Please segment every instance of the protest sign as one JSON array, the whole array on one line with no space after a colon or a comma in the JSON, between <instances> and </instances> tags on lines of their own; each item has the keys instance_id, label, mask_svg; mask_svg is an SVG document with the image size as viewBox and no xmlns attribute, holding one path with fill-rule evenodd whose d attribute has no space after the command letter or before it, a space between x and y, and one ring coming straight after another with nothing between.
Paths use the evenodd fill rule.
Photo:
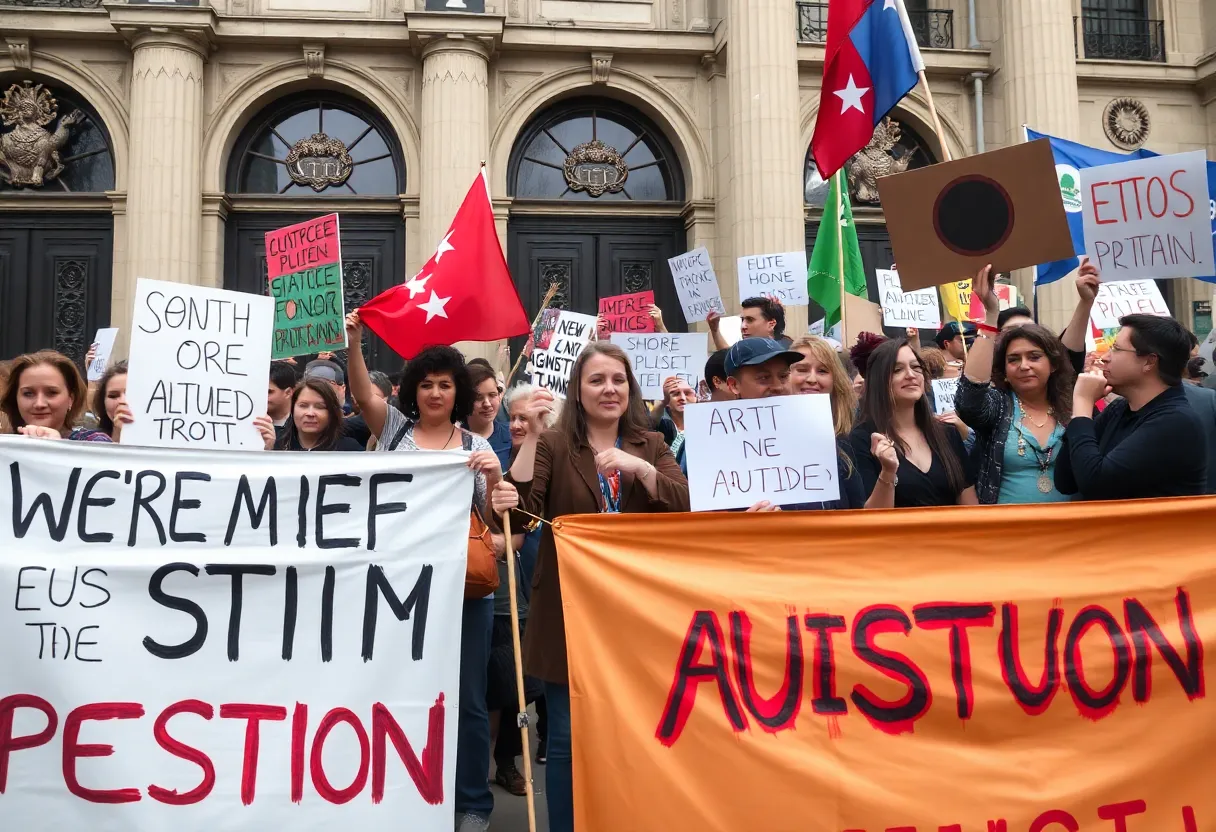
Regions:
<instances>
[{"instance_id":1,"label":"protest sign","mask_svg":"<svg viewBox=\"0 0 1216 832\"><path fill-rule=\"evenodd\" d=\"M688 405L684 412L691 508L694 512L749 507L765 499L776 505L831 501L839 498L837 451L829 396L824 393L774 397L752 401L711 402Z\"/></svg>"},{"instance_id":2,"label":"protest sign","mask_svg":"<svg viewBox=\"0 0 1216 832\"><path fill-rule=\"evenodd\" d=\"M654 320L650 317L649 310L654 304L654 294L652 290L599 299L599 314L605 317L611 332L654 332Z\"/></svg>"},{"instance_id":3,"label":"protest sign","mask_svg":"<svg viewBox=\"0 0 1216 832\"><path fill-rule=\"evenodd\" d=\"M741 325L742 327L742 317L737 315L721 317L718 322L719 326L719 333L725 340L728 346L732 345L737 342L742 338Z\"/></svg>"},{"instance_id":4,"label":"protest sign","mask_svg":"<svg viewBox=\"0 0 1216 832\"><path fill-rule=\"evenodd\" d=\"M824 338L825 332L824 326L825 320L821 318L817 321L810 324L808 328L808 333L814 335Z\"/></svg>"},{"instance_id":5,"label":"protest sign","mask_svg":"<svg viewBox=\"0 0 1216 832\"><path fill-rule=\"evenodd\" d=\"M1216 648L1216 544L1210 525L1216 498L846 512L592 515L566 518L555 528L572 696L574 823L579 832L794 829L815 832L1196 832L1216 826L1216 792L1210 786L1209 750L1216 741L1216 702L1206 694L1207 659ZM1117 545L1094 545L1093 528ZM960 542L983 557L959 558Z\"/></svg>"},{"instance_id":6,"label":"protest sign","mask_svg":"<svg viewBox=\"0 0 1216 832\"><path fill-rule=\"evenodd\" d=\"M955 398L959 381L958 377L950 378L932 379L931 384L934 396L935 414L940 415L956 411Z\"/></svg>"},{"instance_id":7,"label":"protest sign","mask_svg":"<svg viewBox=\"0 0 1216 832\"><path fill-rule=\"evenodd\" d=\"M127 399L135 420L122 430L122 442L133 445L200 448L263 448L263 440L251 419L265 413L275 301L268 297L185 284L141 279L137 281L131 339Z\"/></svg>"},{"instance_id":8,"label":"protest sign","mask_svg":"<svg viewBox=\"0 0 1216 832\"><path fill-rule=\"evenodd\" d=\"M87 368L87 381L92 382L100 380L108 367L119 328L98 328L91 347L94 351L93 360Z\"/></svg>"},{"instance_id":9,"label":"protest sign","mask_svg":"<svg viewBox=\"0 0 1216 832\"><path fill-rule=\"evenodd\" d=\"M1086 251L1097 266L1104 281L1124 281L1139 278L1173 278L1212 275L1214 263L1211 217L1201 209L1209 205L1206 154L1201 151L1159 156L1082 169L1080 173L1084 207L1083 226Z\"/></svg>"},{"instance_id":10,"label":"protest sign","mask_svg":"<svg viewBox=\"0 0 1216 832\"><path fill-rule=\"evenodd\" d=\"M558 315L552 317L552 328L544 327L546 321L542 320L543 331L532 354L530 368L533 384L562 397L566 395L570 375L575 361L596 333L596 320L594 316L560 310Z\"/></svg>"},{"instance_id":11,"label":"protest sign","mask_svg":"<svg viewBox=\"0 0 1216 832\"><path fill-rule=\"evenodd\" d=\"M230 454L0 438L6 470L0 498L0 587L9 602L0 607L0 826L7 830L88 830L95 832L312 829L451 831L459 698L460 628L472 479L461 454Z\"/></svg>"},{"instance_id":12,"label":"protest sign","mask_svg":"<svg viewBox=\"0 0 1216 832\"><path fill-rule=\"evenodd\" d=\"M1154 280L1148 278L1139 280L1101 282L1091 313L1091 319L1098 328L1103 329L1120 327L1119 320L1122 316L1132 314L1149 314L1164 317L1170 317L1170 312L1159 289Z\"/></svg>"},{"instance_id":13,"label":"protest sign","mask_svg":"<svg viewBox=\"0 0 1216 832\"><path fill-rule=\"evenodd\" d=\"M927 329L935 329L941 327L941 319L936 291L931 288L904 293L901 287L897 270L876 270L883 314L883 325L902 328L913 327Z\"/></svg>"},{"instance_id":14,"label":"protest sign","mask_svg":"<svg viewBox=\"0 0 1216 832\"><path fill-rule=\"evenodd\" d=\"M754 297L767 297L778 301L785 306L809 306L807 279L807 260L805 250L787 253L738 257L739 301Z\"/></svg>"},{"instance_id":15,"label":"protest sign","mask_svg":"<svg viewBox=\"0 0 1216 832\"><path fill-rule=\"evenodd\" d=\"M668 260L669 266L686 321L692 323L705 320L710 311L725 315L725 309L720 293L718 282L707 249L701 247Z\"/></svg>"},{"instance_id":16,"label":"protest sign","mask_svg":"<svg viewBox=\"0 0 1216 832\"><path fill-rule=\"evenodd\" d=\"M279 359L305 354L346 348L345 315L338 215L333 214L265 233L266 258L270 292L275 302L275 325L272 358Z\"/></svg>"},{"instance_id":17,"label":"protest sign","mask_svg":"<svg viewBox=\"0 0 1216 832\"><path fill-rule=\"evenodd\" d=\"M643 398L658 401L664 399L663 384L668 377L677 376L683 379L695 390L703 379L707 353L708 333L668 333L640 334L614 333L611 337L611 342L622 348L629 357L634 374L641 388Z\"/></svg>"}]
</instances>

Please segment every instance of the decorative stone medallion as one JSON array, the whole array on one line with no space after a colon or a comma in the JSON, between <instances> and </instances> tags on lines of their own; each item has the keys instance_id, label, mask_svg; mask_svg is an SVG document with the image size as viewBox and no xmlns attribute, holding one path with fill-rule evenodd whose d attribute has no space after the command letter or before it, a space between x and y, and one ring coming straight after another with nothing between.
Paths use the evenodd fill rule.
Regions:
<instances>
[{"instance_id":1,"label":"decorative stone medallion","mask_svg":"<svg viewBox=\"0 0 1216 832\"><path fill-rule=\"evenodd\" d=\"M1150 119L1148 111L1144 104L1136 99L1120 98L1111 101L1103 111L1103 128L1110 141L1116 146L1129 151L1138 149L1146 143L1150 130Z\"/></svg>"},{"instance_id":2,"label":"decorative stone medallion","mask_svg":"<svg viewBox=\"0 0 1216 832\"><path fill-rule=\"evenodd\" d=\"M565 161L564 170L565 179L571 190L587 192L591 197L599 197L606 193L614 193L623 190L628 174L628 167L616 149L597 139L577 146L570 152Z\"/></svg>"},{"instance_id":3,"label":"decorative stone medallion","mask_svg":"<svg viewBox=\"0 0 1216 832\"><path fill-rule=\"evenodd\" d=\"M290 148L285 160L287 172L295 183L309 186L317 193L329 187L342 185L350 176L354 163L345 146L340 140L331 138L324 133L316 133L309 137L298 141Z\"/></svg>"}]
</instances>

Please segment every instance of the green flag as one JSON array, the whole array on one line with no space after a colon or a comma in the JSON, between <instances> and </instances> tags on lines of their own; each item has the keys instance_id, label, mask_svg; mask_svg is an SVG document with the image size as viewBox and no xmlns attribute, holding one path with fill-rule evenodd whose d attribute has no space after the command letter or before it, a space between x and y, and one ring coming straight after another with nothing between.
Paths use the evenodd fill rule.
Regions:
<instances>
[{"instance_id":1,"label":"green flag","mask_svg":"<svg viewBox=\"0 0 1216 832\"><path fill-rule=\"evenodd\" d=\"M867 285L849 199L842 172L837 172L831 179L822 220L818 229L808 269L808 295L826 311L824 324L825 332L841 320L841 281L843 276L845 291L860 298L867 298Z\"/></svg>"}]
</instances>

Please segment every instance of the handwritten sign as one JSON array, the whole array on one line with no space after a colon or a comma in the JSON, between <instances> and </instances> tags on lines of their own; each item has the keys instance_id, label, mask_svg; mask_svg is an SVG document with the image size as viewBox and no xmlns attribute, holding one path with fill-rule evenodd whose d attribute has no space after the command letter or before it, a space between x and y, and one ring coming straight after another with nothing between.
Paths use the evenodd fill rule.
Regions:
<instances>
[{"instance_id":1,"label":"handwritten sign","mask_svg":"<svg viewBox=\"0 0 1216 832\"><path fill-rule=\"evenodd\" d=\"M1103 281L1122 281L1139 278L1173 278L1212 275L1214 266L1211 216L1202 210L1209 205L1206 156L1201 150L1082 169L1080 173L1084 203L1083 225L1087 253L1099 268Z\"/></svg>"},{"instance_id":2,"label":"handwritten sign","mask_svg":"<svg viewBox=\"0 0 1216 832\"><path fill-rule=\"evenodd\" d=\"M614 333L611 337L612 343L621 347L630 358L632 368L645 399L658 401L664 399L663 384L668 377L677 376L685 380L695 390L702 380L707 356L707 333L670 333L640 334Z\"/></svg>"},{"instance_id":3,"label":"handwritten sign","mask_svg":"<svg viewBox=\"0 0 1216 832\"><path fill-rule=\"evenodd\" d=\"M883 314L883 325L902 328L913 327L924 329L937 329L942 325L936 290L931 288L906 293L901 288L898 272L891 270L876 270Z\"/></svg>"},{"instance_id":4,"label":"handwritten sign","mask_svg":"<svg viewBox=\"0 0 1216 832\"><path fill-rule=\"evenodd\" d=\"M262 449L263 441L251 419L265 413L274 312L273 298L192 285L141 279L137 281L131 341L127 396L135 421L122 430L122 442L133 445L191 448L233 448Z\"/></svg>"},{"instance_id":5,"label":"handwritten sign","mask_svg":"<svg viewBox=\"0 0 1216 832\"><path fill-rule=\"evenodd\" d=\"M279 359L305 354L346 348L345 315L338 215L332 214L266 233L265 240L270 292L275 302L275 326L272 358Z\"/></svg>"},{"instance_id":6,"label":"handwritten sign","mask_svg":"<svg viewBox=\"0 0 1216 832\"><path fill-rule=\"evenodd\" d=\"M5 475L0 491L0 583L7 597L0 609L0 712L4 713L3 825L6 830L88 830L95 832L312 829L401 830L451 832L462 603L472 478L461 458L448 454L232 454L24 440L0 436ZM37 506L54 504L58 521Z\"/></svg>"},{"instance_id":7,"label":"handwritten sign","mask_svg":"<svg viewBox=\"0 0 1216 832\"><path fill-rule=\"evenodd\" d=\"M119 328L99 328L96 333L92 346L94 353L93 360L87 368L87 381L92 382L99 381L108 367Z\"/></svg>"},{"instance_id":8,"label":"handwritten sign","mask_svg":"<svg viewBox=\"0 0 1216 832\"><path fill-rule=\"evenodd\" d=\"M837 453L829 395L808 394L747 401L711 402L688 405L684 411L691 507L694 512L749 507L765 499L776 505L836 500L839 496Z\"/></svg>"},{"instance_id":9,"label":"handwritten sign","mask_svg":"<svg viewBox=\"0 0 1216 832\"><path fill-rule=\"evenodd\" d=\"M956 411L955 402L956 393L959 381L958 377L951 378L933 379L931 383L933 393L935 412L938 416Z\"/></svg>"},{"instance_id":10,"label":"handwritten sign","mask_svg":"<svg viewBox=\"0 0 1216 832\"><path fill-rule=\"evenodd\" d=\"M562 310L557 316L553 328L545 333L543 338L537 340L530 364L533 384L550 391L558 396L565 397L574 363L584 348L594 336L596 331L596 317Z\"/></svg>"},{"instance_id":11,"label":"handwritten sign","mask_svg":"<svg viewBox=\"0 0 1216 832\"><path fill-rule=\"evenodd\" d=\"M742 337L742 320L741 316L736 315L734 316L726 316L719 319L719 332L726 342L728 346L738 342Z\"/></svg>"},{"instance_id":12,"label":"handwritten sign","mask_svg":"<svg viewBox=\"0 0 1216 832\"><path fill-rule=\"evenodd\" d=\"M633 332L654 332L654 320L650 317L649 310L654 304L654 292L649 290L641 292L599 299L599 314L606 318L610 331L614 333Z\"/></svg>"},{"instance_id":13,"label":"handwritten sign","mask_svg":"<svg viewBox=\"0 0 1216 832\"><path fill-rule=\"evenodd\" d=\"M807 262L805 250L790 253L746 256L738 258L737 264L739 285L739 297L741 301L753 297L767 297L778 301L785 306L809 306L807 279Z\"/></svg>"},{"instance_id":14,"label":"handwritten sign","mask_svg":"<svg viewBox=\"0 0 1216 832\"><path fill-rule=\"evenodd\" d=\"M668 263L683 310L685 319L689 323L704 321L710 312L725 313L725 307L721 297L719 285L706 248L700 247L680 256L669 259Z\"/></svg>"},{"instance_id":15,"label":"handwritten sign","mask_svg":"<svg viewBox=\"0 0 1216 832\"><path fill-rule=\"evenodd\" d=\"M1104 282L1100 285L1091 314L1091 320L1099 329L1116 328L1120 327L1119 320L1122 316L1132 314L1149 314L1164 317L1170 317L1170 312L1158 287L1152 279Z\"/></svg>"}]
</instances>

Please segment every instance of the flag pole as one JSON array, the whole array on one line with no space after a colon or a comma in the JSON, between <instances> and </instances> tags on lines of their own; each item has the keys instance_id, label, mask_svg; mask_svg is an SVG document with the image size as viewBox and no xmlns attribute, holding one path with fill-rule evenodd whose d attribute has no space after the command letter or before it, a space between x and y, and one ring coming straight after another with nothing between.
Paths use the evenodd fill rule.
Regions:
<instances>
[{"instance_id":1,"label":"flag pole","mask_svg":"<svg viewBox=\"0 0 1216 832\"><path fill-rule=\"evenodd\" d=\"M845 259L843 244L843 211L844 187L848 186L843 175L844 167L835 172L837 201L834 207L836 214L835 223L837 239L837 253L839 273L841 340L843 348L848 349L851 345L847 343L847 317Z\"/></svg>"},{"instance_id":2,"label":"flag pole","mask_svg":"<svg viewBox=\"0 0 1216 832\"><path fill-rule=\"evenodd\" d=\"M559 288L557 283L551 283L536 315L531 324L530 333L534 333L540 321L541 317ZM524 352L522 349L519 356L518 356L504 382L504 386L509 388L524 356Z\"/></svg>"},{"instance_id":3,"label":"flag pole","mask_svg":"<svg viewBox=\"0 0 1216 832\"><path fill-rule=\"evenodd\" d=\"M923 89L933 125L945 161L949 162L953 160L935 104L928 80L925 72L922 68L918 73L919 79Z\"/></svg>"},{"instance_id":4,"label":"flag pole","mask_svg":"<svg viewBox=\"0 0 1216 832\"><path fill-rule=\"evenodd\" d=\"M529 832L536 832L536 817L530 746L529 725L524 680L519 622L516 571L516 560L512 538L509 511L501 514L508 569L508 585L518 711L516 718L518 729L521 732Z\"/></svg>"}]
</instances>

